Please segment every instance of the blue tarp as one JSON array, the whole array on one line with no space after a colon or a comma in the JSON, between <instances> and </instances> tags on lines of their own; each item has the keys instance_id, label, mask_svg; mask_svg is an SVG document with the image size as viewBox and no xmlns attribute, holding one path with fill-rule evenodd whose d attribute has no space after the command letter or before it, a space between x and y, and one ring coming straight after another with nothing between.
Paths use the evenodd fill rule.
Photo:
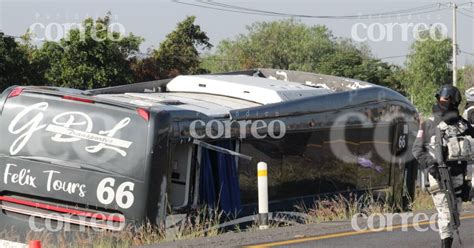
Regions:
<instances>
[{"instance_id":1,"label":"blue tarp","mask_svg":"<svg viewBox=\"0 0 474 248\"><path fill-rule=\"evenodd\" d=\"M211 207L216 206L216 203L219 203L219 207L227 214L236 214L241 209L240 192L237 167L233 156L219 152L218 151L216 160L211 160L210 154L208 149L204 148L202 149L201 168L201 184L200 191L201 201ZM219 146L233 151L233 149L231 141L223 141L216 144ZM213 168L218 172L214 176ZM212 161L216 162L213 166Z\"/></svg>"},{"instance_id":2,"label":"blue tarp","mask_svg":"<svg viewBox=\"0 0 474 248\"><path fill-rule=\"evenodd\" d=\"M199 188L200 194L201 202L206 204L213 208L216 206L216 196L214 182L214 178L212 169L212 165L210 159L209 150L203 147L202 152L201 162L200 185L200 190Z\"/></svg>"}]
</instances>

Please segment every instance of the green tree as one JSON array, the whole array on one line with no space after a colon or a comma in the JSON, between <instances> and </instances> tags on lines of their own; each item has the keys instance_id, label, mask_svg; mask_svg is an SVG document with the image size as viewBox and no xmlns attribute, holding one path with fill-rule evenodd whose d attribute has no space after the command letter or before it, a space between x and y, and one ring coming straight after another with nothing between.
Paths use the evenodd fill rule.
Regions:
<instances>
[{"instance_id":1,"label":"green tree","mask_svg":"<svg viewBox=\"0 0 474 248\"><path fill-rule=\"evenodd\" d=\"M181 74L197 74L205 72L201 67L199 49L205 50L212 48L212 46L206 33L202 31L200 26L195 24L194 24L196 16L189 16L177 25L176 29L166 36L165 40L161 42L159 48L153 52L153 56L158 62L163 73L162 77L170 77Z\"/></svg>"},{"instance_id":2,"label":"green tree","mask_svg":"<svg viewBox=\"0 0 474 248\"><path fill-rule=\"evenodd\" d=\"M95 20L90 18L86 19L79 28L71 29L66 36L58 42L46 42L39 50L32 52L32 59L44 72L45 79L52 85L57 86L85 89L111 86L130 83L133 83L133 73L130 67L130 63L129 58L137 52L143 39L132 34L125 36L109 29L110 19L109 13L106 17Z\"/></svg>"},{"instance_id":3,"label":"green tree","mask_svg":"<svg viewBox=\"0 0 474 248\"><path fill-rule=\"evenodd\" d=\"M334 50L332 33L324 26L319 25L313 26L308 26L292 19L269 22L258 22L247 27L248 34L241 34L234 39L230 39L221 41L214 56L208 56L204 58L205 62L204 67L214 72L238 70L262 67L308 71L315 71L317 65L323 56L330 53Z\"/></svg>"},{"instance_id":4,"label":"green tree","mask_svg":"<svg viewBox=\"0 0 474 248\"><path fill-rule=\"evenodd\" d=\"M365 45L358 45L347 39L342 39L334 37L327 27L319 25L309 26L291 19L268 22L257 22L247 28L248 34L242 34L234 39L221 41L215 54L209 54L203 58L203 67L213 72L232 71L265 67L313 72L358 79L390 87L398 90L402 89L399 79L393 75L399 68L380 61L372 56L369 48Z\"/></svg>"},{"instance_id":5,"label":"green tree","mask_svg":"<svg viewBox=\"0 0 474 248\"><path fill-rule=\"evenodd\" d=\"M436 32L433 38L428 31L422 31L419 36L421 37L412 44L406 64L406 74L404 78L404 85L412 101L417 107L419 111L426 115L430 113L435 100L434 95L441 85L451 83L451 70L450 68L452 52L451 39L442 36L441 32Z\"/></svg>"},{"instance_id":6,"label":"green tree","mask_svg":"<svg viewBox=\"0 0 474 248\"><path fill-rule=\"evenodd\" d=\"M195 20L195 16L189 16L177 24L176 29L167 35L165 40L159 44L159 48L151 51L152 56L144 58L133 58L131 67L134 74L135 81L145 81L169 78L182 74L197 74L208 73L201 67L200 50L209 50L212 46L206 33L202 31L199 25L194 24Z\"/></svg>"},{"instance_id":7,"label":"green tree","mask_svg":"<svg viewBox=\"0 0 474 248\"><path fill-rule=\"evenodd\" d=\"M334 45L335 48L333 52L325 55L321 60L317 67L317 72L325 74L357 79L392 88L399 91L403 91L398 79L394 75L394 73L399 71L399 67L385 63L380 60L373 57L368 46L364 44L358 45L347 39L337 39Z\"/></svg>"},{"instance_id":8,"label":"green tree","mask_svg":"<svg viewBox=\"0 0 474 248\"><path fill-rule=\"evenodd\" d=\"M0 33L0 92L6 88L12 85L22 85L29 84L30 81L28 77L29 71L29 64L27 55L21 47L21 45L16 42L14 38L5 36L3 33Z\"/></svg>"},{"instance_id":9,"label":"green tree","mask_svg":"<svg viewBox=\"0 0 474 248\"><path fill-rule=\"evenodd\" d=\"M137 82L142 82L156 80L164 78L162 69L159 63L155 58L151 57L139 58L135 57L131 59L131 70L133 71L134 81Z\"/></svg>"},{"instance_id":10,"label":"green tree","mask_svg":"<svg viewBox=\"0 0 474 248\"><path fill-rule=\"evenodd\" d=\"M465 65L460 71L460 75L461 77L459 81L460 81L460 85L461 84L467 89L474 87L474 65Z\"/></svg>"},{"instance_id":11,"label":"green tree","mask_svg":"<svg viewBox=\"0 0 474 248\"><path fill-rule=\"evenodd\" d=\"M50 69L51 63L54 59L61 59L62 54L62 50L59 44L55 42L45 42L42 47L42 50L32 43L32 34L28 30L22 37L23 42L21 46L22 51L24 51L28 58L29 64L29 68L27 76L30 80L30 85L51 85L52 83L46 79L46 72Z\"/></svg>"},{"instance_id":12,"label":"green tree","mask_svg":"<svg viewBox=\"0 0 474 248\"><path fill-rule=\"evenodd\" d=\"M465 65L460 69L458 71L459 78L458 79L457 86L462 93L469 89L474 87L474 65L473 65L467 64L469 65ZM467 100L463 93L462 100L460 106L460 111L463 112L466 105Z\"/></svg>"}]
</instances>

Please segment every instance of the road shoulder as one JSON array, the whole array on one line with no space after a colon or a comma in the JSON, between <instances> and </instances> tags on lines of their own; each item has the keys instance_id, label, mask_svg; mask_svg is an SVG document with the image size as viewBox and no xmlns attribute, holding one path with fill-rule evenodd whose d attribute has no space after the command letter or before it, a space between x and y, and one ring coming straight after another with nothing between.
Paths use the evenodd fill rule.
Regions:
<instances>
[{"instance_id":1,"label":"road shoulder","mask_svg":"<svg viewBox=\"0 0 474 248\"><path fill-rule=\"evenodd\" d=\"M160 242L160 244L143 246L142 247L222 247L236 247L290 240L302 240L317 237L331 237L341 233L354 232L353 224L349 221L339 221L337 222L330 222L314 224L300 224L292 226L272 228L267 230L257 230L235 233L227 233L213 237L198 238L187 240L183 240L167 242ZM398 215L392 219L392 223L385 223L386 226L397 226L401 227L404 222L400 216L408 217L408 224L413 222L415 216L419 216L414 222L425 222L435 214L434 210L428 211L409 212L403 213L382 215L387 219L391 215ZM462 216L470 216L474 215L474 204L466 204L461 215ZM367 218L357 218L357 226L363 231L368 224ZM374 227L379 228L381 223L377 220L382 216L375 216L374 221Z\"/></svg>"}]
</instances>

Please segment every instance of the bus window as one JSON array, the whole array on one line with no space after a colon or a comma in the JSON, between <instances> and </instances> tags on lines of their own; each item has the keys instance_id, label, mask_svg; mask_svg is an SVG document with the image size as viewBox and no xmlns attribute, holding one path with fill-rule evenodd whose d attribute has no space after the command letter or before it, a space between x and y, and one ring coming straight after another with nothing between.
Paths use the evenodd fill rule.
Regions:
<instances>
[{"instance_id":1,"label":"bus window","mask_svg":"<svg viewBox=\"0 0 474 248\"><path fill-rule=\"evenodd\" d=\"M360 133L361 137L358 154L358 189L374 188L379 187L387 186L389 185L391 158L392 142L390 133L390 124L377 126L377 131L373 128L366 128L360 129Z\"/></svg>"},{"instance_id":2,"label":"bus window","mask_svg":"<svg viewBox=\"0 0 474 248\"><path fill-rule=\"evenodd\" d=\"M187 205L190 193L191 173L192 158L193 144L177 144L174 149L171 161L172 165L171 184L168 195L170 204L173 208L183 207Z\"/></svg>"},{"instance_id":3,"label":"bus window","mask_svg":"<svg viewBox=\"0 0 474 248\"><path fill-rule=\"evenodd\" d=\"M340 128L333 128L329 131L321 131L317 133L321 136L323 140L321 164L321 179L320 193L328 193L345 191L355 189L357 180L356 153L358 146L358 131L354 129ZM331 131L333 135L329 135Z\"/></svg>"}]
</instances>

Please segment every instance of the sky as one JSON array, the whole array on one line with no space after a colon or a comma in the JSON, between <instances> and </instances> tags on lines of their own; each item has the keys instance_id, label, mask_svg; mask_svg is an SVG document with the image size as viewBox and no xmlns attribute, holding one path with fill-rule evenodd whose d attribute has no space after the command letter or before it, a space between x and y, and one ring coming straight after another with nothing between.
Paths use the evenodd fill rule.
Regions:
<instances>
[{"instance_id":1,"label":"sky","mask_svg":"<svg viewBox=\"0 0 474 248\"><path fill-rule=\"evenodd\" d=\"M435 26L441 28L450 38L452 31L452 9L447 7L448 1L422 1L364 0L363 1L335 0L312 1L308 0L230 0L217 0L209 2L208 0L115 0L82 0L43 1L39 0L0 0L0 29L6 34L17 36L24 34L27 29L32 27L38 39L48 38L53 39L60 37L67 25L80 22L87 17L103 17L109 10L112 14L112 22L116 24L115 28L120 28L127 33L131 32L146 39L141 47L141 51L146 52L148 48L158 46L168 33L175 29L177 23L190 15L196 16L196 21L207 34L212 44L217 45L222 39L231 39L242 33L246 33L246 27L254 22L271 21L288 18L288 16L265 15L253 13L237 13L212 4L225 4L240 8L246 8L297 15L296 19L308 25L325 25L338 37L351 38L359 42L367 43L374 55L390 63L403 64L410 47L415 38L416 28ZM458 66L474 63L474 7L466 1L456 1L460 6L457 13L458 47L462 52L458 57ZM420 7L419 11L407 12L415 14L403 16L392 16L388 18L372 17L368 18L363 15L410 9ZM320 15L332 16L355 15L360 18L344 19L313 18ZM301 15L314 16L309 18Z\"/></svg>"}]
</instances>

